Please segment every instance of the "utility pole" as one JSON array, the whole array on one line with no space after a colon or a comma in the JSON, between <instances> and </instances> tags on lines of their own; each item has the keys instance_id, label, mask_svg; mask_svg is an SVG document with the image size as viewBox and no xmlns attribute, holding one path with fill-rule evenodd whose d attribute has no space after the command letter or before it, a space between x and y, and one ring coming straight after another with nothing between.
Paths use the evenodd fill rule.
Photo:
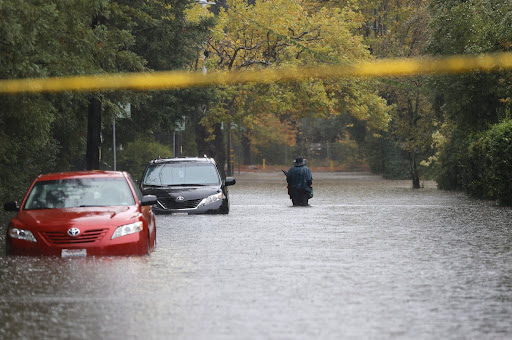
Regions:
<instances>
[{"instance_id":1,"label":"utility pole","mask_svg":"<svg viewBox=\"0 0 512 340\"><path fill-rule=\"evenodd\" d=\"M95 96L89 101L88 114L87 146L86 157L86 170L98 170L100 167L100 158L101 136L101 126L102 108L100 99Z\"/></svg>"},{"instance_id":2,"label":"utility pole","mask_svg":"<svg viewBox=\"0 0 512 340\"><path fill-rule=\"evenodd\" d=\"M228 137L227 156L227 163L228 161L227 168L227 176L233 176L233 163L234 157L232 147L232 138L231 125L231 121L228 121L227 125L228 131Z\"/></svg>"}]
</instances>

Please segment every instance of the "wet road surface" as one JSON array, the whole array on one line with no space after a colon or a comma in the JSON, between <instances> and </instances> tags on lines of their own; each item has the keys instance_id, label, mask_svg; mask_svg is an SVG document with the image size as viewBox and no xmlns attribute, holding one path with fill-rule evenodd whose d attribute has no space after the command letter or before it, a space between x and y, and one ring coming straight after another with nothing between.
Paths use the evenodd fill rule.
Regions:
<instances>
[{"instance_id":1,"label":"wet road surface","mask_svg":"<svg viewBox=\"0 0 512 340\"><path fill-rule=\"evenodd\" d=\"M473 200L462 194L438 191L433 182L427 182L422 190L412 190L410 181L384 181L373 175L348 173L313 173L315 194L310 207L292 207L286 193L284 175L276 173L234 175L238 183L231 188L231 213L226 216L157 216L157 250L149 257L119 258L114 257L79 259L0 257L0 339L9 339L358 339L440 339L502 339L512 337L512 222L512 209L498 207L492 203ZM4 225L0 245L4 246Z\"/></svg>"}]
</instances>

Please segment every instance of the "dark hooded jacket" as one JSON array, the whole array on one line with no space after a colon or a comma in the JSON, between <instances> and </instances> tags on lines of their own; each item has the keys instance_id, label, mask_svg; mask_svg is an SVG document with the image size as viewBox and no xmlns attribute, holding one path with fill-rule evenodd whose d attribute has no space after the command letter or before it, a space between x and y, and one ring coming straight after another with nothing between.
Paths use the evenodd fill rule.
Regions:
<instances>
[{"instance_id":1,"label":"dark hooded jacket","mask_svg":"<svg viewBox=\"0 0 512 340\"><path fill-rule=\"evenodd\" d=\"M309 168L303 164L299 164L290 168L288 172L286 177L288 185L297 189L302 189L308 191L310 194L312 190L311 188L312 182L313 181L312 174Z\"/></svg>"}]
</instances>

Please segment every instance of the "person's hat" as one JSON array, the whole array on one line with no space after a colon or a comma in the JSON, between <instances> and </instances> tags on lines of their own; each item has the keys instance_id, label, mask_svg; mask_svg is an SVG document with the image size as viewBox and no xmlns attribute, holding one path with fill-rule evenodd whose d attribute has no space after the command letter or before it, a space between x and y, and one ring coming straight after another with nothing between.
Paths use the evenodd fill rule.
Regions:
<instances>
[{"instance_id":1,"label":"person's hat","mask_svg":"<svg viewBox=\"0 0 512 340\"><path fill-rule=\"evenodd\" d=\"M302 159L304 158L300 156L299 155L293 163L296 166L301 166L306 164L306 159Z\"/></svg>"}]
</instances>

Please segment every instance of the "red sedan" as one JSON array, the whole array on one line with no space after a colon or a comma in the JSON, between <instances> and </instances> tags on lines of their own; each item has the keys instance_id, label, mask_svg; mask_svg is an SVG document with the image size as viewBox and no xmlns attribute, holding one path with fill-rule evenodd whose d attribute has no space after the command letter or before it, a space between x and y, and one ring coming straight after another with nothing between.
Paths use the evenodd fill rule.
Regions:
<instances>
[{"instance_id":1,"label":"red sedan","mask_svg":"<svg viewBox=\"0 0 512 340\"><path fill-rule=\"evenodd\" d=\"M17 211L16 216L11 219L7 230L6 245L8 255L51 255L63 257L82 257L100 255L140 255L149 254L154 248L156 241L156 230L155 217L150 207L156 203L156 197L151 195L143 196L135 182L128 173L111 171L84 171L41 175L32 183L20 206L17 202L6 203L3 208L8 211Z\"/></svg>"}]
</instances>

